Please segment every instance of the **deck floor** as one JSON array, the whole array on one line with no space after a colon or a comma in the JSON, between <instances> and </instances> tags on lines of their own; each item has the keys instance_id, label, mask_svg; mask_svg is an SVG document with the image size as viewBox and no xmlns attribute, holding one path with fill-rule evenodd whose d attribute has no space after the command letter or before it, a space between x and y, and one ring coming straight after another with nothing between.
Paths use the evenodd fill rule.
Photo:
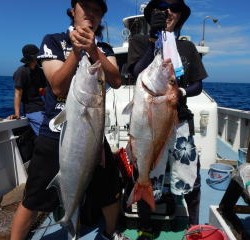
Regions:
<instances>
[{"instance_id":1,"label":"deck floor","mask_svg":"<svg viewBox=\"0 0 250 240\"><path fill-rule=\"evenodd\" d=\"M174 220L156 223L162 228L154 232L154 239L159 240L164 240L168 239L175 240L181 240L185 234L187 226L187 222L185 218L178 217ZM68 239L68 234L66 230L57 225L54 226L46 229L46 228L38 230L32 238L32 240L38 240L40 239L45 240L51 240L55 239L66 240ZM99 233L103 230L103 222L101 221L98 226L91 228L83 228L79 234L78 239L85 240L103 240ZM138 237L137 232L136 224L133 219L133 221L129 223L129 226L126 226L126 229L121 229L122 232L132 240L134 240ZM54 222L47 219L43 226L45 226Z\"/></svg>"},{"instance_id":2,"label":"deck floor","mask_svg":"<svg viewBox=\"0 0 250 240\"><path fill-rule=\"evenodd\" d=\"M206 181L208 170L201 170L201 179L202 188L201 203L200 210L201 208L200 217L200 224L204 224L209 222L209 205L218 205L225 191L219 191L213 189L207 185ZM161 231L155 233L155 240L164 240L168 239L175 240L180 240L185 239L185 234L187 227L187 219L184 217L177 217L177 218L160 223L155 225L161 226ZM58 225L37 231L31 240L39 240L37 239L48 240L57 239L64 240L68 239L67 236L67 232ZM99 224L99 226L84 229L80 234L79 239L86 240L102 240L101 236L97 233L102 230L102 224ZM123 231L131 240L135 240L137 237L137 229L135 220L126 219L128 220L126 227ZM49 224L47 221L44 225Z\"/></svg>"},{"instance_id":3,"label":"deck floor","mask_svg":"<svg viewBox=\"0 0 250 240\"><path fill-rule=\"evenodd\" d=\"M185 239L185 234L187 226L187 218L183 217L177 217L172 220L158 221L154 223L159 227L159 231L155 233L155 240L164 240L168 239L175 240L180 240ZM221 191L213 189L207 185L206 181L208 170L201 170L201 178L202 190L201 195L200 218L200 224L205 224L209 222L209 205L218 205L223 197L224 191ZM36 230L29 239L34 240L50 240L55 239L64 240L68 239L68 234L66 230L62 228L59 224L55 224L53 218L50 214L45 220L42 225L44 228ZM102 239L99 233L102 229L104 224L101 221L98 225L91 228L87 227L83 228L79 234L79 239L88 240L102 240ZM137 237L137 224L135 219L127 219L127 221L124 225L122 229L125 235L129 236L131 240L135 240ZM11 220L13 216L15 209L13 208L10 213L6 215L7 208L5 208L5 212L3 210L0 210L0 218L5 214L5 219L0 224L9 234ZM249 229L249 220L250 216L242 216L247 220L248 227ZM8 237L0 236L0 240L4 239L8 239ZM6 219L8 219L9 227L7 228L7 224L5 224Z\"/></svg>"}]
</instances>

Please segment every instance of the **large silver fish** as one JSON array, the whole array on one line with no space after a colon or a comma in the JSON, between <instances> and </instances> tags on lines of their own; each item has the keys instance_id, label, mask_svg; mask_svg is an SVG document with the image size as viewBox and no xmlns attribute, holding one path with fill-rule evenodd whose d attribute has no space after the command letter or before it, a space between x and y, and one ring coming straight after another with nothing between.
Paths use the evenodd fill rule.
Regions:
<instances>
[{"instance_id":1,"label":"large silver fish","mask_svg":"<svg viewBox=\"0 0 250 240\"><path fill-rule=\"evenodd\" d=\"M100 67L100 62L91 65L85 54L79 64L76 74L72 80L69 92L67 97L65 109L54 119L53 126L58 126L63 123L62 129L60 134L59 151L59 159L60 169L55 179L59 184L62 202L65 213L60 223L65 226L72 226L71 218L77 209L87 187L92 177L95 168L100 160L103 143L105 114L105 93L104 82L98 80L98 74ZM74 234L74 229L70 229L71 235Z\"/></svg>"},{"instance_id":2,"label":"large silver fish","mask_svg":"<svg viewBox=\"0 0 250 240\"><path fill-rule=\"evenodd\" d=\"M152 170L159 160L161 152L171 135L173 129L177 121L177 100L178 88L172 64L170 60L163 60L160 53L155 56L155 57L152 63L144 70L140 73L138 77L133 100L130 125L130 140L129 142L133 157L137 164L139 176L132 191L128 200L128 206L141 199L145 200L154 210L155 206L151 182L149 176L150 171Z\"/></svg>"}]
</instances>

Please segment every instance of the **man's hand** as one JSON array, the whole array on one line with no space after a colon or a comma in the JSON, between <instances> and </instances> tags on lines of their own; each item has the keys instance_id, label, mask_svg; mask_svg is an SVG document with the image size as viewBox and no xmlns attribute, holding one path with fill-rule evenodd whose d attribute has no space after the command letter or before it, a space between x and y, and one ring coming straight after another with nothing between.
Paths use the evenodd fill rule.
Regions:
<instances>
[{"instance_id":1,"label":"man's hand","mask_svg":"<svg viewBox=\"0 0 250 240\"><path fill-rule=\"evenodd\" d=\"M15 114L8 116L7 119L9 120L20 119L20 116L14 115Z\"/></svg>"},{"instance_id":2,"label":"man's hand","mask_svg":"<svg viewBox=\"0 0 250 240\"><path fill-rule=\"evenodd\" d=\"M86 26L82 27L78 26L70 33L70 37L73 47L74 51L76 51L79 53L83 50L87 52L90 56L97 51L97 47L95 41L95 34L93 31L93 30Z\"/></svg>"},{"instance_id":3,"label":"man's hand","mask_svg":"<svg viewBox=\"0 0 250 240\"><path fill-rule=\"evenodd\" d=\"M151 15L150 26L150 37L156 39L158 38L157 33L165 29L166 27L167 14L165 12L158 10L154 10Z\"/></svg>"}]
</instances>

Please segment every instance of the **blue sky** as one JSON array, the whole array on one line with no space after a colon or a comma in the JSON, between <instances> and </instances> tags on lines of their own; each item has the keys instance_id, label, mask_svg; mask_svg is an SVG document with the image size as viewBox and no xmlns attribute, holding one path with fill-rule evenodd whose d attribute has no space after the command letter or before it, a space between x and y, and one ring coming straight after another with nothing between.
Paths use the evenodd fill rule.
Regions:
<instances>
[{"instance_id":1,"label":"blue sky","mask_svg":"<svg viewBox=\"0 0 250 240\"><path fill-rule=\"evenodd\" d=\"M202 37L203 21L206 16L210 16L219 19L219 24L215 24L209 17L205 22L205 43L210 49L209 54L204 57L203 61L209 75L206 81L215 82L245 82L250 83L250 23L249 10L250 4L249 0L230 1L228 0L186 0L186 3L190 6L192 13L185 25L182 32L183 35L190 35L192 40L195 44L199 43ZM1 31L0 44L0 76L11 76L15 70L20 64L22 46L28 43L33 43L39 46L43 37L46 33L63 32L68 26L70 22L65 10L70 6L70 0L1 0L0 17L0 27ZM122 44L122 37L121 32L123 28L122 19L130 15L134 15L139 12L139 5L146 1L134 0L107 0L109 10L104 19L108 25L110 44L113 46L118 46Z\"/></svg>"}]
</instances>

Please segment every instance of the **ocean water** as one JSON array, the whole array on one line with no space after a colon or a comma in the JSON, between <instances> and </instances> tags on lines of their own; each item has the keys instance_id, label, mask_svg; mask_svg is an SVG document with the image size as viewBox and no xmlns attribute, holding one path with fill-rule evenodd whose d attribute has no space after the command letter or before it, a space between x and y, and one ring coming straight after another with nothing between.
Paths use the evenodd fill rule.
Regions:
<instances>
[{"instance_id":1,"label":"ocean water","mask_svg":"<svg viewBox=\"0 0 250 240\"><path fill-rule=\"evenodd\" d=\"M223 107L232 108L243 110L250 111L250 83L232 83L212 82L208 82L204 81L203 86L205 91L217 102L219 106ZM14 90L13 81L12 77L6 76L0 76L0 118L4 118L8 116L13 113L13 102Z\"/></svg>"},{"instance_id":2,"label":"ocean water","mask_svg":"<svg viewBox=\"0 0 250 240\"><path fill-rule=\"evenodd\" d=\"M237 109L248 111L250 111L250 83L230 83L212 82L208 82L204 81L203 87L206 92L215 100L220 107L234 108Z\"/></svg>"},{"instance_id":3,"label":"ocean water","mask_svg":"<svg viewBox=\"0 0 250 240\"><path fill-rule=\"evenodd\" d=\"M4 76L0 76L0 117L3 118L4 118L14 113L14 109L13 105L14 105L13 101L14 95L14 86L12 77Z\"/></svg>"}]
</instances>

